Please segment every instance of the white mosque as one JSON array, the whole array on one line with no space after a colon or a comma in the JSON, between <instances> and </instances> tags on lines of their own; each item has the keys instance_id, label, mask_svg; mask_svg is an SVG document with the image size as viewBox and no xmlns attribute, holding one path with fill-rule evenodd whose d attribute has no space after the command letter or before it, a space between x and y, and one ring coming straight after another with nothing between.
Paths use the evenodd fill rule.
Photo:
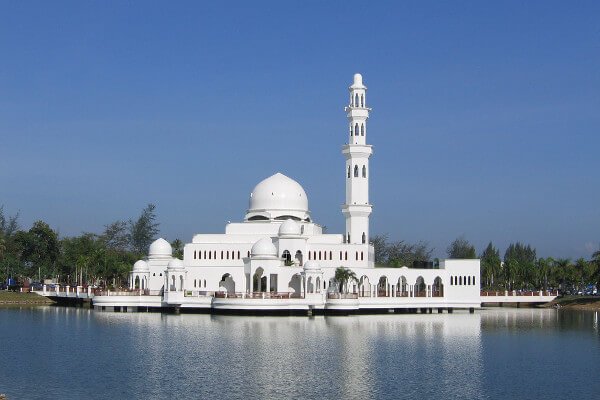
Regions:
<instances>
[{"instance_id":1,"label":"white mosque","mask_svg":"<svg viewBox=\"0 0 600 400\"><path fill-rule=\"evenodd\" d=\"M480 308L480 260L442 260L436 268L376 268L375 251L370 241L369 220L372 208L369 198L370 158L373 152L372 146L367 143L367 123L371 109L367 106L366 89L361 74L356 74L349 90L349 103L345 110L348 121L347 143L341 148L345 161L344 175L346 194L342 210L345 220L345 232L340 234L324 233L322 227L311 219L307 194L298 182L278 172L259 182L250 193L249 207L242 222L227 223L224 234L196 234L184 248L183 261L173 257L171 245L162 238L151 244L147 258L136 262L130 275L130 291L94 297L94 308L106 310L137 311L152 308L186 309L239 312L353 312L380 310L386 312L403 310L427 312L433 311ZM349 279L341 293L335 279L336 270L341 266L353 272L356 279Z\"/></svg>"}]
</instances>

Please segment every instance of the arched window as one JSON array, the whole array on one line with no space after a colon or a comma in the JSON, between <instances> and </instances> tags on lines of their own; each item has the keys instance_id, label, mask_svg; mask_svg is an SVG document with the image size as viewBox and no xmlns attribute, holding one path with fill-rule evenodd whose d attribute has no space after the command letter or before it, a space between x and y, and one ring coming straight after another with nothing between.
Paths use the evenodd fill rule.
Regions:
<instances>
[{"instance_id":1,"label":"arched window","mask_svg":"<svg viewBox=\"0 0 600 400\"><path fill-rule=\"evenodd\" d=\"M342 251L340 251L339 259L342 260Z\"/></svg>"},{"instance_id":2,"label":"arched window","mask_svg":"<svg viewBox=\"0 0 600 400\"><path fill-rule=\"evenodd\" d=\"M364 124L365 123L361 124L361 136L364 136L364 132L365 132L364 128Z\"/></svg>"},{"instance_id":3,"label":"arched window","mask_svg":"<svg viewBox=\"0 0 600 400\"><path fill-rule=\"evenodd\" d=\"M361 107L364 107L364 95L361 94L361 102L360 100Z\"/></svg>"},{"instance_id":4,"label":"arched window","mask_svg":"<svg viewBox=\"0 0 600 400\"><path fill-rule=\"evenodd\" d=\"M209 251L209 257L208 258L209 260L212 259L211 255L212 257L212 252Z\"/></svg>"},{"instance_id":5,"label":"arched window","mask_svg":"<svg viewBox=\"0 0 600 400\"><path fill-rule=\"evenodd\" d=\"M318 260L321 260L322 256L321 258L322 255L320 250L318 253Z\"/></svg>"},{"instance_id":6,"label":"arched window","mask_svg":"<svg viewBox=\"0 0 600 400\"><path fill-rule=\"evenodd\" d=\"M310 250L308 253L308 260L312 260L312 256Z\"/></svg>"},{"instance_id":7,"label":"arched window","mask_svg":"<svg viewBox=\"0 0 600 400\"><path fill-rule=\"evenodd\" d=\"M303 258L302 253L299 249L295 254L295 259L297 263L301 266L303 265Z\"/></svg>"},{"instance_id":8,"label":"arched window","mask_svg":"<svg viewBox=\"0 0 600 400\"><path fill-rule=\"evenodd\" d=\"M362 262L364 259L364 252L361 251L360 255L361 254L360 258Z\"/></svg>"},{"instance_id":9,"label":"arched window","mask_svg":"<svg viewBox=\"0 0 600 400\"><path fill-rule=\"evenodd\" d=\"M459 278L459 285L462 285L463 284L462 277L461 275Z\"/></svg>"},{"instance_id":10,"label":"arched window","mask_svg":"<svg viewBox=\"0 0 600 400\"><path fill-rule=\"evenodd\" d=\"M213 257L216 261L217 257L217 251L215 251L217 250L213 251Z\"/></svg>"},{"instance_id":11,"label":"arched window","mask_svg":"<svg viewBox=\"0 0 600 400\"><path fill-rule=\"evenodd\" d=\"M362 177L365 178L367 177L367 170L365 165L363 165L362 170Z\"/></svg>"},{"instance_id":12,"label":"arched window","mask_svg":"<svg viewBox=\"0 0 600 400\"><path fill-rule=\"evenodd\" d=\"M353 136L353 133L352 124L350 124L350 136Z\"/></svg>"},{"instance_id":13,"label":"arched window","mask_svg":"<svg viewBox=\"0 0 600 400\"><path fill-rule=\"evenodd\" d=\"M197 254L195 250L194 253L193 258L196 259L196 254Z\"/></svg>"},{"instance_id":14,"label":"arched window","mask_svg":"<svg viewBox=\"0 0 600 400\"><path fill-rule=\"evenodd\" d=\"M329 260L330 260L334 259L332 257L332 251L330 251L329 254Z\"/></svg>"},{"instance_id":15,"label":"arched window","mask_svg":"<svg viewBox=\"0 0 600 400\"><path fill-rule=\"evenodd\" d=\"M350 233L348 233L347 238L347 243L350 243Z\"/></svg>"},{"instance_id":16,"label":"arched window","mask_svg":"<svg viewBox=\"0 0 600 400\"><path fill-rule=\"evenodd\" d=\"M247 252L247 256L249 259L250 255L250 251Z\"/></svg>"},{"instance_id":17,"label":"arched window","mask_svg":"<svg viewBox=\"0 0 600 400\"><path fill-rule=\"evenodd\" d=\"M359 97L358 92L355 96L355 106L358 107L359 105Z\"/></svg>"},{"instance_id":18,"label":"arched window","mask_svg":"<svg viewBox=\"0 0 600 400\"><path fill-rule=\"evenodd\" d=\"M472 281L474 286L475 284L475 276L473 276L473 280Z\"/></svg>"},{"instance_id":19,"label":"arched window","mask_svg":"<svg viewBox=\"0 0 600 400\"><path fill-rule=\"evenodd\" d=\"M468 278L468 282L467 280L469 287L471 284L471 276L469 276Z\"/></svg>"},{"instance_id":20,"label":"arched window","mask_svg":"<svg viewBox=\"0 0 600 400\"><path fill-rule=\"evenodd\" d=\"M288 250L284 250L282 254L282 258L283 258L287 266L291 264L291 255L289 251Z\"/></svg>"},{"instance_id":21,"label":"arched window","mask_svg":"<svg viewBox=\"0 0 600 400\"><path fill-rule=\"evenodd\" d=\"M194 287L195 289L197 285L197 281L195 278L194 283Z\"/></svg>"},{"instance_id":22,"label":"arched window","mask_svg":"<svg viewBox=\"0 0 600 400\"><path fill-rule=\"evenodd\" d=\"M351 168L352 167L348 166L347 177L350 178L351 178Z\"/></svg>"},{"instance_id":23,"label":"arched window","mask_svg":"<svg viewBox=\"0 0 600 400\"><path fill-rule=\"evenodd\" d=\"M241 254L239 250L237 253L237 259L240 259L241 258Z\"/></svg>"},{"instance_id":24,"label":"arched window","mask_svg":"<svg viewBox=\"0 0 600 400\"><path fill-rule=\"evenodd\" d=\"M354 132L354 136L359 136L359 124L357 123L356 122Z\"/></svg>"},{"instance_id":25,"label":"arched window","mask_svg":"<svg viewBox=\"0 0 600 400\"><path fill-rule=\"evenodd\" d=\"M208 258L207 257L207 253L205 249L203 256L204 259Z\"/></svg>"},{"instance_id":26,"label":"arched window","mask_svg":"<svg viewBox=\"0 0 600 400\"><path fill-rule=\"evenodd\" d=\"M345 255L345 260L349 259L348 258L348 254L346 250Z\"/></svg>"},{"instance_id":27,"label":"arched window","mask_svg":"<svg viewBox=\"0 0 600 400\"><path fill-rule=\"evenodd\" d=\"M362 234L362 243L365 244L366 242L366 235L364 231Z\"/></svg>"},{"instance_id":28,"label":"arched window","mask_svg":"<svg viewBox=\"0 0 600 400\"><path fill-rule=\"evenodd\" d=\"M204 279L203 284L204 288L206 288L206 279Z\"/></svg>"},{"instance_id":29,"label":"arched window","mask_svg":"<svg viewBox=\"0 0 600 400\"><path fill-rule=\"evenodd\" d=\"M355 256L355 260L358 261L358 253L359 255L358 251L356 251Z\"/></svg>"},{"instance_id":30,"label":"arched window","mask_svg":"<svg viewBox=\"0 0 600 400\"><path fill-rule=\"evenodd\" d=\"M358 165L355 165L354 170L354 177L359 177L359 170Z\"/></svg>"}]
</instances>

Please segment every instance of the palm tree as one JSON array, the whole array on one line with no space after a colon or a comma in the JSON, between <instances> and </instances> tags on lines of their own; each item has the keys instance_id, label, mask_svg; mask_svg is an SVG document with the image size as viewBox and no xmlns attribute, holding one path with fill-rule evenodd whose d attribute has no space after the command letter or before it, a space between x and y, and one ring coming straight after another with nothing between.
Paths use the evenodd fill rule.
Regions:
<instances>
[{"instance_id":1,"label":"palm tree","mask_svg":"<svg viewBox=\"0 0 600 400\"><path fill-rule=\"evenodd\" d=\"M338 283L339 287L338 288L340 293L347 293L347 284L349 281L353 281L357 282L358 280L355 273L349 269L344 267L338 267L335 271L334 279Z\"/></svg>"}]
</instances>

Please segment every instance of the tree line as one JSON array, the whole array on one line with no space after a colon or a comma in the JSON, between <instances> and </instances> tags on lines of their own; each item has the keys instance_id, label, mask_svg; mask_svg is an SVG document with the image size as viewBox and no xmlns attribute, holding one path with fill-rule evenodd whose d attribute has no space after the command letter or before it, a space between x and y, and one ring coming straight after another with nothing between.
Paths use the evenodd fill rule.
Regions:
<instances>
[{"instance_id":1,"label":"tree line","mask_svg":"<svg viewBox=\"0 0 600 400\"><path fill-rule=\"evenodd\" d=\"M105 225L101 233L82 233L81 235L61 238L45 221L35 221L29 230L22 230L19 225L19 215L5 216L4 208L0 205L0 277L4 283L9 276L21 281L40 281L51 278L67 284L92 284L102 286L121 286L125 284L134 262L147 254L148 248L159 232L159 224L156 220L155 205L149 203L136 219L118 220ZM500 250L491 243L478 255L474 246L463 237L458 237L446 249L448 259L481 259L481 286L483 290L550 289L574 290L583 289L587 284L600 284L600 251L596 251L589 260L583 259L571 260L567 258L537 257L535 248L519 242L511 243L501 257ZM376 267L424 266L437 268L440 260L431 258L434 249L426 242L390 241L387 235L377 235L371 238L375 251ZM183 242L177 238L171 243L174 257L183 258Z\"/></svg>"},{"instance_id":2,"label":"tree line","mask_svg":"<svg viewBox=\"0 0 600 400\"><path fill-rule=\"evenodd\" d=\"M490 242L484 250L478 255L474 246L462 236L453 241L446 250L447 259L474 259L479 258L481 262L481 289L486 290L538 290L559 289L563 291L573 291L584 290L587 285L600 285L600 250L594 252L589 260L582 258L575 260L567 258L537 257L536 249L527 244L517 242L509 244L502 257L499 249ZM431 258L433 250L426 241L413 244L402 241L390 241L387 235L377 235L372 238L375 250L376 267L390 267L413 266L416 261L431 261L434 268L438 266L440 260Z\"/></svg>"},{"instance_id":3,"label":"tree line","mask_svg":"<svg viewBox=\"0 0 600 400\"><path fill-rule=\"evenodd\" d=\"M19 225L19 215L5 216L4 208L0 206L0 277L4 283L10 277L21 283L51 279L67 284L91 284L101 286L116 287L125 285L133 263L147 254L148 247L155 239L159 231L159 224L156 220L155 205L149 203L136 219L118 220L106 225L101 233L83 233L78 236L59 238L59 234L43 221L35 221L29 230L22 230ZM183 246L181 240L174 240L173 245L175 256L182 256Z\"/></svg>"}]
</instances>

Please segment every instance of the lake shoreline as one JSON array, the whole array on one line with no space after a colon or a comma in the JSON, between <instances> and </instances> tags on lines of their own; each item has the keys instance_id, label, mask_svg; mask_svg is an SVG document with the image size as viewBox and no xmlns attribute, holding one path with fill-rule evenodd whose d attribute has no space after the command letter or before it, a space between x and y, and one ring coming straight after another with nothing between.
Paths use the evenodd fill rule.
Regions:
<instances>
[{"instance_id":1,"label":"lake shoreline","mask_svg":"<svg viewBox=\"0 0 600 400\"><path fill-rule=\"evenodd\" d=\"M46 297L39 295L35 293L22 293L18 292L0 291L0 306L25 305L49 305L56 303Z\"/></svg>"},{"instance_id":2,"label":"lake shoreline","mask_svg":"<svg viewBox=\"0 0 600 400\"><path fill-rule=\"evenodd\" d=\"M546 308L571 309L575 310L600 311L600 296L566 296L555 299L551 302L543 306Z\"/></svg>"}]
</instances>

